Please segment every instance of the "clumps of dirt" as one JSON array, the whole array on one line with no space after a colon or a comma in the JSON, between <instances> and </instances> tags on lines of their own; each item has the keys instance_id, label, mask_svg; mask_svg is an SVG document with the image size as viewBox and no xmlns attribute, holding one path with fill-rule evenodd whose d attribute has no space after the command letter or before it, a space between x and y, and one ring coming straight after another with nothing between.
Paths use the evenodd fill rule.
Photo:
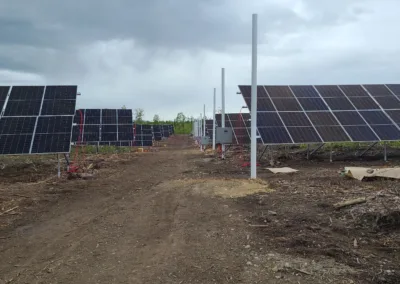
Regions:
<instances>
[{"instance_id":1,"label":"clumps of dirt","mask_svg":"<svg viewBox=\"0 0 400 284\"><path fill-rule=\"evenodd\" d=\"M36 182L44 179L52 174L56 175L57 171L57 160L50 156L25 157L21 156L8 156L10 157L3 158L0 162L0 182L4 184L17 183L15 182L27 183Z\"/></svg>"},{"instance_id":2,"label":"clumps of dirt","mask_svg":"<svg viewBox=\"0 0 400 284\"><path fill-rule=\"evenodd\" d=\"M381 213L377 212L371 212L360 215L357 223L365 227L368 227L378 231L383 230L387 231L400 229L400 211L388 211L390 212L385 212Z\"/></svg>"},{"instance_id":3,"label":"clumps of dirt","mask_svg":"<svg viewBox=\"0 0 400 284\"><path fill-rule=\"evenodd\" d=\"M169 181L167 187L174 188L183 188L191 190L193 193L211 196L215 196L225 198L236 198L243 197L260 193L268 193L273 191L268 185L267 183L261 180L230 179L186 179L180 180Z\"/></svg>"}]
</instances>

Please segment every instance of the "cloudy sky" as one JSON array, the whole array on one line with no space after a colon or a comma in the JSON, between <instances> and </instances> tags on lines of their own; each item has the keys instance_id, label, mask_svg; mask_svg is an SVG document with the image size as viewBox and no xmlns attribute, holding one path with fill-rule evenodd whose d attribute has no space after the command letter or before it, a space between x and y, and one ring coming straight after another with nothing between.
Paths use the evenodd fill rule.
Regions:
<instances>
[{"instance_id":1,"label":"cloudy sky","mask_svg":"<svg viewBox=\"0 0 400 284\"><path fill-rule=\"evenodd\" d=\"M144 108L146 119L152 119L155 113L166 119L174 118L179 111L198 117L205 102L208 115L211 115L213 87L217 87L218 103L220 107L221 66L226 68L226 101L227 111L238 112L245 101L237 94L237 84L250 84L251 64L251 13L259 13L259 61L258 84L400 83L400 40L398 36L400 0L247 0L71 0L65 1L43 0L18 1L0 0L0 84L77 84L82 95L78 100L78 108L118 108L125 104L129 108Z\"/></svg>"}]
</instances>

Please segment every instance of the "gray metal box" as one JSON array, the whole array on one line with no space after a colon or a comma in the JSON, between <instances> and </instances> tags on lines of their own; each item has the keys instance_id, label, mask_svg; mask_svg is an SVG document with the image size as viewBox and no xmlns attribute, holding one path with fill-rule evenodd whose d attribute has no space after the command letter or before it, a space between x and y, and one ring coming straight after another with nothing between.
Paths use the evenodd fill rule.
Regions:
<instances>
[{"instance_id":1,"label":"gray metal box","mask_svg":"<svg viewBox=\"0 0 400 284\"><path fill-rule=\"evenodd\" d=\"M232 144L233 136L232 128L224 127L226 128L221 127L217 127L216 130L216 143L223 144Z\"/></svg>"},{"instance_id":2,"label":"gray metal box","mask_svg":"<svg viewBox=\"0 0 400 284\"><path fill-rule=\"evenodd\" d=\"M202 144L200 145L209 145L211 144L211 140L210 137L206 136L202 136L201 139L200 143Z\"/></svg>"}]
</instances>

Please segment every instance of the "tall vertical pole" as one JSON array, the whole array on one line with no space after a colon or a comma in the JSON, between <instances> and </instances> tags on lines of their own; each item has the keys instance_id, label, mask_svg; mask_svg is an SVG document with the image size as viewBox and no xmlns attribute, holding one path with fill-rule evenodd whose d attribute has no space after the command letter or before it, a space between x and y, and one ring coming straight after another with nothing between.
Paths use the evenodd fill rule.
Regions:
<instances>
[{"instance_id":1,"label":"tall vertical pole","mask_svg":"<svg viewBox=\"0 0 400 284\"><path fill-rule=\"evenodd\" d=\"M251 99L251 178L256 180L257 176L257 160L256 162L257 156L257 140L256 136L257 118L257 14L253 14L252 17L252 74Z\"/></svg>"},{"instance_id":2,"label":"tall vertical pole","mask_svg":"<svg viewBox=\"0 0 400 284\"><path fill-rule=\"evenodd\" d=\"M200 132L199 130L200 144L200 150L203 151L202 138L203 134L202 136L202 113L200 113L199 127L201 128L199 128Z\"/></svg>"},{"instance_id":3,"label":"tall vertical pole","mask_svg":"<svg viewBox=\"0 0 400 284\"><path fill-rule=\"evenodd\" d=\"M216 112L216 88L214 88L213 105L213 142L212 146L213 148L211 149L215 150L215 146L216 142L215 138L216 132L215 134L216 124L215 116Z\"/></svg>"},{"instance_id":4,"label":"tall vertical pole","mask_svg":"<svg viewBox=\"0 0 400 284\"><path fill-rule=\"evenodd\" d=\"M225 68L222 68L221 75L221 87L222 105L222 113L221 122L223 129L225 126ZM225 159L225 144L222 144L222 159Z\"/></svg>"},{"instance_id":5,"label":"tall vertical pole","mask_svg":"<svg viewBox=\"0 0 400 284\"><path fill-rule=\"evenodd\" d=\"M203 136L206 136L206 118L205 111L206 107L204 103L203 110Z\"/></svg>"}]
</instances>

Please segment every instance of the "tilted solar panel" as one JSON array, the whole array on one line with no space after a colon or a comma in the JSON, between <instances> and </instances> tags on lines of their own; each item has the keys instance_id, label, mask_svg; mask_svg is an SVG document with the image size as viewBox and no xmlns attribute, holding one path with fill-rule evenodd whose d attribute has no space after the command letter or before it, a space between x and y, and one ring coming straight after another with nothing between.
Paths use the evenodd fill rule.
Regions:
<instances>
[{"instance_id":1,"label":"tilted solar panel","mask_svg":"<svg viewBox=\"0 0 400 284\"><path fill-rule=\"evenodd\" d=\"M77 86L15 86L11 87L0 87L0 102L2 102L4 111L0 120L0 154L34 154L57 153L68 153L70 149L73 118L75 112L75 108L77 92Z\"/></svg>"},{"instance_id":2,"label":"tilted solar panel","mask_svg":"<svg viewBox=\"0 0 400 284\"><path fill-rule=\"evenodd\" d=\"M112 145L116 146L124 144L132 144L133 138L133 130L132 109L83 109L81 110L77 110L75 115L74 122L78 124L74 127L73 136L73 141L78 143L79 133L81 132L82 141L81 142L86 144L91 143L96 143L100 145ZM119 143L123 141L127 143ZM82 124L79 122L83 121ZM103 142L105 143L98 143Z\"/></svg>"},{"instance_id":3,"label":"tilted solar panel","mask_svg":"<svg viewBox=\"0 0 400 284\"><path fill-rule=\"evenodd\" d=\"M258 95L257 125L264 144L318 143L327 142L344 142L348 141L361 142L394 141L400 139L400 85L390 84L392 85L331 85L309 86L257 86ZM250 102L251 86L238 86L249 108Z\"/></svg>"}]
</instances>

